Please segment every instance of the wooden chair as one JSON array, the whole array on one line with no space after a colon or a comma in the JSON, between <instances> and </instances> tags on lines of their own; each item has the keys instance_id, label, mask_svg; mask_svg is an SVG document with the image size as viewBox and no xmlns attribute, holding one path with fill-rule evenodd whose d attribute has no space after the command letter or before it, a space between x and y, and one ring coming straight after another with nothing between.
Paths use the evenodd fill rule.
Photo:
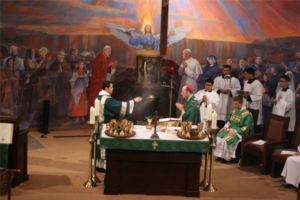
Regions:
<instances>
[{"instance_id":1,"label":"wooden chair","mask_svg":"<svg viewBox=\"0 0 300 200\"><path fill-rule=\"evenodd\" d=\"M266 130L264 134L259 133L254 135L244 136L241 143L241 160L240 165L243 166L255 165L263 163L262 174L269 174L271 170L272 159L272 155L276 145L285 145L286 134L288 127L289 121L289 117L284 117L276 115L269 113L268 117L267 122ZM263 140L267 142L263 145L258 145L252 143L259 140Z\"/></svg>"},{"instance_id":2,"label":"wooden chair","mask_svg":"<svg viewBox=\"0 0 300 200\"><path fill-rule=\"evenodd\" d=\"M272 160L272 168L271 177L276 178L274 177L279 177L282 171L287 158L291 156L292 155L282 155L281 153L283 150L277 150L273 153ZM300 121L299 119L296 123L293 137L292 144L290 149L284 149L284 150L293 151L296 153L298 151L298 147L300 144Z\"/></svg>"},{"instance_id":3,"label":"wooden chair","mask_svg":"<svg viewBox=\"0 0 300 200\"><path fill-rule=\"evenodd\" d=\"M258 118L259 110L251 109L252 108L247 108L247 110L251 113L253 117L253 120L254 128L257 126L255 126L257 123ZM237 163L240 159L241 151L241 143L239 143L236 150L236 157ZM257 133L256 129L255 131L254 129L254 134ZM243 135L242 139L243 141L243 137L244 137Z\"/></svg>"}]
</instances>

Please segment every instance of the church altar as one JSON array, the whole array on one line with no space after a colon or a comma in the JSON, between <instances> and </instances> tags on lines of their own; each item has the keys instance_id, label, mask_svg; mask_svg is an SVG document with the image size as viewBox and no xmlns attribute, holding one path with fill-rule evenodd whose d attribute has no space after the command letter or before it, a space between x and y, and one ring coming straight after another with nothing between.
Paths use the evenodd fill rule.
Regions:
<instances>
[{"instance_id":1,"label":"church altar","mask_svg":"<svg viewBox=\"0 0 300 200\"><path fill-rule=\"evenodd\" d=\"M109 137L104 132L107 126L101 125L98 137L99 139L97 147L99 153L101 148L106 148L106 174L104 184L104 194L141 194L164 195L174 195L192 197L200 197L199 189L201 153L210 152L210 143L208 138L201 140L186 140L177 137L175 130L180 130L180 127L169 127L171 133L165 133L160 131L166 127L159 127L157 130L160 139L149 139L154 130L147 130L145 126L135 126L133 130L137 133L134 137L124 139Z\"/></svg>"}]
</instances>

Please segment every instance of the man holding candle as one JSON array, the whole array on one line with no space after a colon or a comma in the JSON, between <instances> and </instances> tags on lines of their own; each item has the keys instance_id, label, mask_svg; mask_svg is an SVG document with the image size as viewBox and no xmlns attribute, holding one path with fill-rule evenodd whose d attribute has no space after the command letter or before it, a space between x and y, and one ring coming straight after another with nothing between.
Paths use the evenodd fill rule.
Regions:
<instances>
[{"instance_id":1,"label":"man holding candle","mask_svg":"<svg viewBox=\"0 0 300 200\"><path fill-rule=\"evenodd\" d=\"M177 102L176 105L176 106L182 113L182 121L192 121L194 126L195 125L196 125L201 121L200 114L199 102L196 99L195 101L195 97L193 94L193 87L190 85L186 85L182 87L182 89L181 94L184 100L185 98L186 102L184 105Z\"/></svg>"},{"instance_id":2,"label":"man holding candle","mask_svg":"<svg viewBox=\"0 0 300 200\"><path fill-rule=\"evenodd\" d=\"M227 65L224 65L223 70L223 75L215 78L214 82L214 90L219 94L220 102L217 109L218 117L218 125L219 127L223 127L229 116L234 107L233 104L233 98L238 95L236 91L241 89L240 83L238 79L230 76L231 66Z\"/></svg>"},{"instance_id":3,"label":"man holding candle","mask_svg":"<svg viewBox=\"0 0 300 200\"><path fill-rule=\"evenodd\" d=\"M213 89L214 85L214 81L211 79L207 79L205 82L205 89L199 91L194 95L196 100L199 102L200 106L200 112L201 122L204 123L203 130L205 130L205 127L204 127L206 124L204 120L204 118L208 118L210 113L211 116L212 110L217 110L219 103L219 96Z\"/></svg>"},{"instance_id":4,"label":"man holding candle","mask_svg":"<svg viewBox=\"0 0 300 200\"><path fill-rule=\"evenodd\" d=\"M221 161L223 158L225 161L229 161L232 159L236 158L235 152L239 142L242 140L242 136L246 135L250 135L254 134L254 127L252 114L247 110L245 106L243 106L243 98L239 96L234 98L234 109L231 113L230 117L225 126L221 129L217 135L216 140L216 149L214 153L215 156L218 157L217 161Z\"/></svg>"},{"instance_id":5,"label":"man holding candle","mask_svg":"<svg viewBox=\"0 0 300 200\"><path fill-rule=\"evenodd\" d=\"M198 87L197 80L200 74L202 74L202 69L200 63L195 59L191 57L191 56L192 53L190 49L184 49L182 54L183 60L178 70L178 75L181 76L182 76L181 81L180 88L184 87L186 85L190 85L194 88L194 92L196 92L198 91ZM185 102L181 95L179 93L178 98L178 102L183 103Z\"/></svg>"}]
</instances>

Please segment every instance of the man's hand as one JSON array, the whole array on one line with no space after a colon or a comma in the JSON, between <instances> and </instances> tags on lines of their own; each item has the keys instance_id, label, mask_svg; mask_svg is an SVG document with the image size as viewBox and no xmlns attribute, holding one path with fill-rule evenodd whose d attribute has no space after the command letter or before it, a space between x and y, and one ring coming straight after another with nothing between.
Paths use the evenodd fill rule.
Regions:
<instances>
[{"instance_id":1,"label":"man's hand","mask_svg":"<svg viewBox=\"0 0 300 200\"><path fill-rule=\"evenodd\" d=\"M114 64L112 65L112 69L115 69L117 65L117 61L114 61Z\"/></svg>"},{"instance_id":2,"label":"man's hand","mask_svg":"<svg viewBox=\"0 0 300 200\"><path fill-rule=\"evenodd\" d=\"M181 111L185 110L184 109L184 108L183 104L181 104L177 102L176 104L175 104L177 108Z\"/></svg>"},{"instance_id":3,"label":"man's hand","mask_svg":"<svg viewBox=\"0 0 300 200\"><path fill-rule=\"evenodd\" d=\"M238 79L242 79L243 77L241 73L239 73L238 78Z\"/></svg>"},{"instance_id":4,"label":"man's hand","mask_svg":"<svg viewBox=\"0 0 300 200\"><path fill-rule=\"evenodd\" d=\"M299 73L299 71L298 67L295 67L293 71L296 73Z\"/></svg>"},{"instance_id":5,"label":"man's hand","mask_svg":"<svg viewBox=\"0 0 300 200\"><path fill-rule=\"evenodd\" d=\"M297 153L293 154L293 156L300 156L300 152L295 152Z\"/></svg>"},{"instance_id":6,"label":"man's hand","mask_svg":"<svg viewBox=\"0 0 300 200\"><path fill-rule=\"evenodd\" d=\"M282 98L281 94L278 98L278 100L281 100Z\"/></svg>"},{"instance_id":7,"label":"man's hand","mask_svg":"<svg viewBox=\"0 0 300 200\"><path fill-rule=\"evenodd\" d=\"M230 130L228 134L228 136L232 136L236 134L235 131L236 130Z\"/></svg>"},{"instance_id":8,"label":"man's hand","mask_svg":"<svg viewBox=\"0 0 300 200\"><path fill-rule=\"evenodd\" d=\"M136 97L135 99L134 97L134 102L137 103L143 100L142 99L141 97Z\"/></svg>"},{"instance_id":9,"label":"man's hand","mask_svg":"<svg viewBox=\"0 0 300 200\"><path fill-rule=\"evenodd\" d=\"M220 132L228 130L227 129L227 127L223 127L223 128L218 131Z\"/></svg>"},{"instance_id":10,"label":"man's hand","mask_svg":"<svg viewBox=\"0 0 300 200\"><path fill-rule=\"evenodd\" d=\"M187 68L187 64L184 60L182 63L183 68L186 69Z\"/></svg>"},{"instance_id":11,"label":"man's hand","mask_svg":"<svg viewBox=\"0 0 300 200\"><path fill-rule=\"evenodd\" d=\"M114 62L110 62L108 65L108 67L110 67L114 65Z\"/></svg>"},{"instance_id":12,"label":"man's hand","mask_svg":"<svg viewBox=\"0 0 300 200\"><path fill-rule=\"evenodd\" d=\"M248 95L245 93L243 94L238 95L242 97L244 98L247 98Z\"/></svg>"},{"instance_id":13,"label":"man's hand","mask_svg":"<svg viewBox=\"0 0 300 200\"><path fill-rule=\"evenodd\" d=\"M220 92L224 94L226 94L231 90L220 89Z\"/></svg>"},{"instance_id":14,"label":"man's hand","mask_svg":"<svg viewBox=\"0 0 300 200\"><path fill-rule=\"evenodd\" d=\"M202 101L203 102L207 102L207 98L206 95L204 95Z\"/></svg>"}]
</instances>

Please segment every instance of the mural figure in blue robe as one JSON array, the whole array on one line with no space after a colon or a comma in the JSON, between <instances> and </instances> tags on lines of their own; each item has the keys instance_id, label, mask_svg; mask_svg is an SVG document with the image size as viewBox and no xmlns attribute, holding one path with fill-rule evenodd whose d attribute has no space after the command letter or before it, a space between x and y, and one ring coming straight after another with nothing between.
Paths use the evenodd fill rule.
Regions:
<instances>
[{"instance_id":1,"label":"mural figure in blue robe","mask_svg":"<svg viewBox=\"0 0 300 200\"><path fill-rule=\"evenodd\" d=\"M154 35L152 32L152 27L150 24L146 24L144 28L144 34L139 34L135 32L135 28L132 28L127 26L110 23L106 23L106 27L109 28L112 34L113 35L124 42L128 45L138 49L142 49L149 46L153 48L154 50L159 51L160 45L160 35ZM168 35L167 46L169 46L185 38L186 34L191 31L191 27L179 27L175 28L172 28L168 30Z\"/></svg>"}]
</instances>

